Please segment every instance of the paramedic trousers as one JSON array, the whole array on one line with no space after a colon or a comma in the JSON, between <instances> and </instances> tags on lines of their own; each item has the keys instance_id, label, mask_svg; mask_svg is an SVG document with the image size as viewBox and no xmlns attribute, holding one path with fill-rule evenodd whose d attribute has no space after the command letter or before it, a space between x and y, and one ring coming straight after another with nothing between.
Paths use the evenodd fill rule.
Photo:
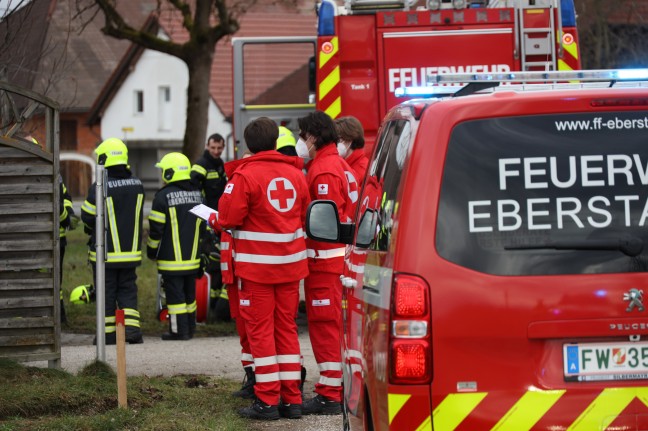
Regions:
<instances>
[{"instance_id":1,"label":"paramedic trousers","mask_svg":"<svg viewBox=\"0 0 648 431\"><path fill-rule=\"evenodd\" d=\"M238 333L241 347L241 361L243 368L250 368L254 371L254 360L252 356L243 318L241 318L239 311L239 301L238 288L237 284L230 284L226 286L228 294L231 318L235 320L237 332Z\"/></svg>"},{"instance_id":2,"label":"paramedic trousers","mask_svg":"<svg viewBox=\"0 0 648 431\"><path fill-rule=\"evenodd\" d=\"M135 339L141 337L140 322L140 314L137 307L138 305L137 276L135 267L128 268L105 268L105 335L114 334L109 337L114 337L116 333L116 328L115 313L117 306L124 311L126 335L126 339Z\"/></svg>"},{"instance_id":3,"label":"paramedic trousers","mask_svg":"<svg viewBox=\"0 0 648 431\"><path fill-rule=\"evenodd\" d=\"M342 293L342 287L339 274L323 272L312 272L305 280L305 294L307 317L309 334L313 351L320 373L319 381L315 385L315 392L330 400L340 402L342 397L341 335L342 327L341 311Z\"/></svg>"},{"instance_id":4,"label":"paramedic trousers","mask_svg":"<svg viewBox=\"0 0 648 431\"><path fill-rule=\"evenodd\" d=\"M196 300L195 275L172 275L164 274L162 277L165 291L169 320L170 333L182 336L187 335L192 336L195 330L196 322L196 308L197 310Z\"/></svg>"},{"instance_id":5,"label":"paramedic trousers","mask_svg":"<svg viewBox=\"0 0 648 431\"><path fill-rule=\"evenodd\" d=\"M295 319L299 295L299 281L274 284L262 284L242 279L242 287L239 292L239 312L245 323L245 327L255 367L255 394L263 402L270 405L278 405L280 397L282 402L290 404L302 404L299 386L301 378L301 367L299 341Z\"/></svg>"}]
</instances>

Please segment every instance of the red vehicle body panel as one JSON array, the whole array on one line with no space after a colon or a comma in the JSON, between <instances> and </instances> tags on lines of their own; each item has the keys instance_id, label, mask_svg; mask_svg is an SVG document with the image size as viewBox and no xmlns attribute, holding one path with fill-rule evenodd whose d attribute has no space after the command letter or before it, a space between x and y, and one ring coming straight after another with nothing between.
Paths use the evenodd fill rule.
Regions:
<instances>
[{"instance_id":1,"label":"red vehicle body panel","mask_svg":"<svg viewBox=\"0 0 648 431\"><path fill-rule=\"evenodd\" d=\"M389 122L402 120L411 124L411 140L392 216L390 247L381 251L350 246L347 251L345 276L355 282L345 287L344 386L351 429L394 430L596 430L648 430L648 380L642 379L595 382L565 381L563 365L564 343L622 342L632 335L644 341L648 333L648 312L630 309L623 296L633 288L646 290L648 283L645 272L548 275L491 275L443 259L436 245L440 198L448 144L457 125L475 120L578 113L645 112L644 123L648 131L648 89L584 89L522 94L512 91L440 101L412 102L394 108L386 117L380 132L385 135ZM419 385L391 385L392 367L390 349L393 274L413 274L422 278L430 287L431 384ZM385 206L385 194L374 190L368 173L356 219L356 223L379 195L377 205ZM594 101L613 100L620 102L598 107ZM648 158L648 149L639 156ZM378 147L373 162L380 157Z\"/></svg>"}]
</instances>

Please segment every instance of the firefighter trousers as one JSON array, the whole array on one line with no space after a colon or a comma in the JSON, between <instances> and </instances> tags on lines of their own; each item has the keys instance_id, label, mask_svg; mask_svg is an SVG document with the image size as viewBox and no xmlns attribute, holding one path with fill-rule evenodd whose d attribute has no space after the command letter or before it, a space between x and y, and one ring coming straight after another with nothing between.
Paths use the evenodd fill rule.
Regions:
<instances>
[{"instance_id":1,"label":"firefighter trousers","mask_svg":"<svg viewBox=\"0 0 648 431\"><path fill-rule=\"evenodd\" d=\"M245 323L245 328L255 366L255 394L263 402L270 405L278 405L280 398L284 403L301 404L302 400L299 386L301 378L300 347L295 319L299 294L299 281L274 284L262 284L242 279L242 287L239 293L239 312Z\"/></svg>"},{"instance_id":2,"label":"firefighter trousers","mask_svg":"<svg viewBox=\"0 0 648 431\"><path fill-rule=\"evenodd\" d=\"M116 332L115 312L118 307L124 311L126 335L126 339L136 339L141 337L140 322L140 314L138 310L138 299L137 276L135 267L125 268L107 268L105 270L105 331L107 336L114 337Z\"/></svg>"},{"instance_id":3,"label":"firefighter trousers","mask_svg":"<svg viewBox=\"0 0 648 431\"><path fill-rule=\"evenodd\" d=\"M313 351L320 373L319 381L315 385L315 392L333 401L341 402L342 392L341 334L342 330L341 315L342 287L339 274L322 272L312 272L305 280L305 297L309 335Z\"/></svg>"},{"instance_id":4,"label":"firefighter trousers","mask_svg":"<svg viewBox=\"0 0 648 431\"><path fill-rule=\"evenodd\" d=\"M192 336L195 330L196 322L196 298L195 275L174 275L164 274L162 277L166 298L169 320L170 333L182 336L187 335Z\"/></svg>"},{"instance_id":5,"label":"firefighter trousers","mask_svg":"<svg viewBox=\"0 0 648 431\"><path fill-rule=\"evenodd\" d=\"M239 305L238 284L230 284L226 286L228 294L230 311L231 316L235 321L237 332L238 333L241 347L241 361L243 368L250 368L254 369L254 360L251 351L245 328L245 323L239 312Z\"/></svg>"}]
</instances>

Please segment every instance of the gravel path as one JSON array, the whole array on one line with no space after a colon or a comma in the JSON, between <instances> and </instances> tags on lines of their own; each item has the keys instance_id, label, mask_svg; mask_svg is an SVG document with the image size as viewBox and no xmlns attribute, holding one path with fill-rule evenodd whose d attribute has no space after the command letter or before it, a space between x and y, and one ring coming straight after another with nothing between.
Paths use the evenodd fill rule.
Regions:
<instances>
[{"instance_id":1,"label":"gravel path","mask_svg":"<svg viewBox=\"0 0 648 431\"><path fill-rule=\"evenodd\" d=\"M237 336L222 337L197 338L187 341L161 341L159 337L144 337L144 344L126 346L126 359L127 375L146 375L150 376L186 374L198 374L214 376L237 380L242 380L243 373L240 362L240 347ZM62 333L61 364L63 369L74 374L96 358L96 346L92 345L93 335ZM338 431L342 429L342 416L305 416L298 420L282 419L270 422L258 421L251 421L249 430L314 431ZM314 382L319 374L306 329L300 327L300 343L307 373L305 388L306 399L312 396ZM106 362L116 369L116 346L106 346ZM30 364L46 367L48 362Z\"/></svg>"}]
</instances>

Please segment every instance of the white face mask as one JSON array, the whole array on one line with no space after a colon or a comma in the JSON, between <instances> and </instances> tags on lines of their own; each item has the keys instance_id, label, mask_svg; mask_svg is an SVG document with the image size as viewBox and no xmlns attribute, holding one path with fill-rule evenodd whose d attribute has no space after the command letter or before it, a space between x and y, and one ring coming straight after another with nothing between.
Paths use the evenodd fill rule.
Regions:
<instances>
[{"instance_id":1,"label":"white face mask","mask_svg":"<svg viewBox=\"0 0 648 431\"><path fill-rule=\"evenodd\" d=\"M304 142L302 138L299 138L296 144L295 148L298 156L305 159L309 159L310 158L309 149L306 143Z\"/></svg>"},{"instance_id":2,"label":"white face mask","mask_svg":"<svg viewBox=\"0 0 648 431\"><path fill-rule=\"evenodd\" d=\"M345 158L348 156L349 152L350 142L348 145L343 142L345 141L341 141L337 143L337 148L338 152L341 157Z\"/></svg>"}]
</instances>

